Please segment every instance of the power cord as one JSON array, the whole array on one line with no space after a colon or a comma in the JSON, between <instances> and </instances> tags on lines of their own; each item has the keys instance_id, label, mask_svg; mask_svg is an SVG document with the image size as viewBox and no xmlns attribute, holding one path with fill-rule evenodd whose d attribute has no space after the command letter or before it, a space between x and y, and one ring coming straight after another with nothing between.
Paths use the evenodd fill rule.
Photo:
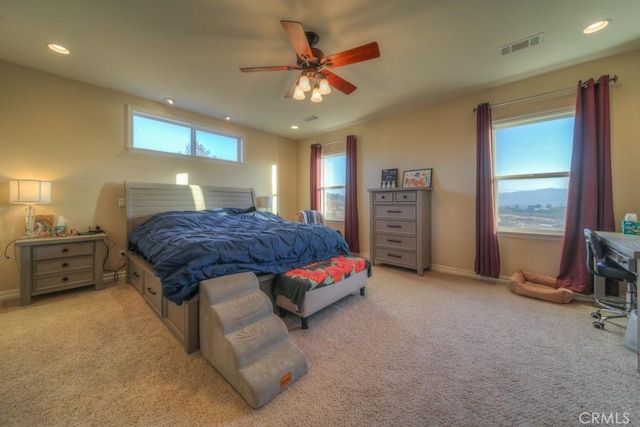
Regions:
<instances>
[{"instance_id":1,"label":"power cord","mask_svg":"<svg viewBox=\"0 0 640 427\"><path fill-rule=\"evenodd\" d=\"M118 281L119 277L119 271L126 266L127 262L124 262L115 269L111 269L107 268L106 264L111 250L115 245L113 241L107 237L107 239L100 240L105 246L106 250L106 254L103 261L103 271L113 273L114 281ZM106 240L110 243L108 245Z\"/></svg>"},{"instance_id":2,"label":"power cord","mask_svg":"<svg viewBox=\"0 0 640 427\"><path fill-rule=\"evenodd\" d=\"M6 245L4 252L4 257L7 259L12 259L8 256L7 252L9 247L19 239L14 239Z\"/></svg>"}]
</instances>

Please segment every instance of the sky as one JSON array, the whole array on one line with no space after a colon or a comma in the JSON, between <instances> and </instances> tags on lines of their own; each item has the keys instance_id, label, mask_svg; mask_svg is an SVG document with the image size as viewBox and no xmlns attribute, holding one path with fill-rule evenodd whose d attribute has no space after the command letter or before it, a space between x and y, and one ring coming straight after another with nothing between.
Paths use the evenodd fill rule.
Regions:
<instances>
[{"instance_id":1,"label":"sky","mask_svg":"<svg viewBox=\"0 0 640 427\"><path fill-rule=\"evenodd\" d=\"M133 115L133 123L135 147L138 148L174 153L187 154L186 147L190 145L191 137L191 127L187 125L183 125L156 120L138 115ZM238 161L237 143L238 139L234 137L229 137L210 132L196 130L196 138L198 143L202 144L209 150L211 154L216 153L216 156L211 155L208 157L213 157L221 159Z\"/></svg>"},{"instance_id":2,"label":"sky","mask_svg":"<svg viewBox=\"0 0 640 427\"><path fill-rule=\"evenodd\" d=\"M497 176L510 175L517 175L539 173L568 172L570 168L573 139L573 133L574 117L568 117L554 120L534 123L505 128L499 128L495 130L495 141L496 159L495 168ZM546 188L567 188L569 178L548 178L544 179L501 181L499 187L500 192L528 190Z\"/></svg>"}]
</instances>

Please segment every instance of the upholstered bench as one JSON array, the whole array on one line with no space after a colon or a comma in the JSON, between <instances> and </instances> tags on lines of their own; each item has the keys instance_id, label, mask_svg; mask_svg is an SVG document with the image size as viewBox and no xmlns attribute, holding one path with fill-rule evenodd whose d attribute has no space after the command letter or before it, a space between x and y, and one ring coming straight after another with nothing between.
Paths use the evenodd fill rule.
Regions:
<instances>
[{"instance_id":1,"label":"upholstered bench","mask_svg":"<svg viewBox=\"0 0 640 427\"><path fill-rule=\"evenodd\" d=\"M277 276L274 283L275 304L279 307L281 317L286 316L287 311L301 318L303 329L308 329L308 317L320 310L349 295L358 292L364 296L367 279L371 274L371 265L366 259L350 256L339 256L326 261L313 263L304 267L292 270Z\"/></svg>"}]
</instances>

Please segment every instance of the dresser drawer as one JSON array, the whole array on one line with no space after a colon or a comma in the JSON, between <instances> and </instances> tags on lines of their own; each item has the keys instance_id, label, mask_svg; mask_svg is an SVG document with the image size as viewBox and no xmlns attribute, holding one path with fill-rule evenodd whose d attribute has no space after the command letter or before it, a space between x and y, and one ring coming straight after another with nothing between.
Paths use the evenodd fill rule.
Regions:
<instances>
[{"instance_id":1,"label":"dresser drawer","mask_svg":"<svg viewBox=\"0 0 640 427\"><path fill-rule=\"evenodd\" d=\"M416 202L417 200L417 192L415 191L404 191L400 192L396 192L394 201L399 202Z\"/></svg>"},{"instance_id":2,"label":"dresser drawer","mask_svg":"<svg viewBox=\"0 0 640 427\"><path fill-rule=\"evenodd\" d=\"M416 249L416 236L407 236L386 234L380 233L375 234L375 246L382 246L394 248L414 250Z\"/></svg>"},{"instance_id":3,"label":"dresser drawer","mask_svg":"<svg viewBox=\"0 0 640 427\"><path fill-rule=\"evenodd\" d=\"M38 261L34 262L34 273L35 275L50 273L62 272L93 267L93 255L83 255L81 256L56 259L52 259L44 261Z\"/></svg>"},{"instance_id":4,"label":"dresser drawer","mask_svg":"<svg viewBox=\"0 0 640 427\"><path fill-rule=\"evenodd\" d=\"M159 278L150 274L145 273L144 280L144 293L143 295L145 299L154 311L159 317L162 317L162 291L161 282Z\"/></svg>"},{"instance_id":5,"label":"dresser drawer","mask_svg":"<svg viewBox=\"0 0 640 427\"><path fill-rule=\"evenodd\" d=\"M417 259L415 252L406 251L394 249L386 248L375 248L375 260L381 262L387 262L385 263L400 265L410 267L415 267Z\"/></svg>"},{"instance_id":6,"label":"dresser drawer","mask_svg":"<svg viewBox=\"0 0 640 427\"><path fill-rule=\"evenodd\" d=\"M93 254L94 250L94 242L82 242L80 243L69 243L50 245L46 245L38 246L33 248L33 259L36 260L65 257L77 256L78 255Z\"/></svg>"},{"instance_id":7,"label":"dresser drawer","mask_svg":"<svg viewBox=\"0 0 640 427\"><path fill-rule=\"evenodd\" d=\"M416 207L412 205L404 206L406 205L375 205L374 212L375 218L387 218L410 219L415 219L416 215Z\"/></svg>"},{"instance_id":8,"label":"dresser drawer","mask_svg":"<svg viewBox=\"0 0 640 427\"><path fill-rule=\"evenodd\" d=\"M378 193L374 193L374 201L377 202L392 202L393 200L393 192L376 192Z\"/></svg>"},{"instance_id":9,"label":"dresser drawer","mask_svg":"<svg viewBox=\"0 0 640 427\"><path fill-rule=\"evenodd\" d=\"M407 221L381 220L375 219L375 231L378 232L400 233L405 234L415 235L416 231L416 223Z\"/></svg>"},{"instance_id":10,"label":"dresser drawer","mask_svg":"<svg viewBox=\"0 0 640 427\"><path fill-rule=\"evenodd\" d=\"M76 287L84 283L88 284L93 283L94 277L93 269L88 269L86 270L76 271L72 272L39 277L33 280L33 289L34 294L40 291L44 291L56 288L62 289Z\"/></svg>"}]
</instances>

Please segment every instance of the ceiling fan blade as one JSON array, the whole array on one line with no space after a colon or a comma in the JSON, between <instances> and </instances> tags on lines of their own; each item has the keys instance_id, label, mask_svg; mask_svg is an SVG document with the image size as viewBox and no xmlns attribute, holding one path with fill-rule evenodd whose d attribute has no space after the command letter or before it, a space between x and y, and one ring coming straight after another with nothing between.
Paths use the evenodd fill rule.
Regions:
<instances>
[{"instance_id":1,"label":"ceiling fan blade","mask_svg":"<svg viewBox=\"0 0 640 427\"><path fill-rule=\"evenodd\" d=\"M357 87L342 78L331 72L327 70L323 70L322 74L326 75L330 86L348 95L357 89Z\"/></svg>"},{"instance_id":2,"label":"ceiling fan blade","mask_svg":"<svg viewBox=\"0 0 640 427\"><path fill-rule=\"evenodd\" d=\"M327 56L321 60L322 65L334 68L359 62L365 61L379 57L380 53L377 42L372 42L367 44L345 51Z\"/></svg>"},{"instance_id":3,"label":"ceiling fan blade","mask_svg":"<svg viewBox=\"0 0 640 427\"><path fill-rule=\"evenodd\" d=\"M293 66L283 65L281 66L276 66L254 67L248 67L240 68L241 73L242 72L252 72L273 71L279 71L296 70L300 70L301 68L297 66Z\"/></svg>"},{"instance_id":4,"label":"ceiling fan blade","mask_svg":"<svg viewBox=\"0 0 640 427\"><path fill-rule=\"evenodd\" d=\"M302 25L301 22L281 20L281 24L287 35L296 53L300 59L306 62L311 62L313 59L313 54Z\"/></svg>"}]
</instances>

